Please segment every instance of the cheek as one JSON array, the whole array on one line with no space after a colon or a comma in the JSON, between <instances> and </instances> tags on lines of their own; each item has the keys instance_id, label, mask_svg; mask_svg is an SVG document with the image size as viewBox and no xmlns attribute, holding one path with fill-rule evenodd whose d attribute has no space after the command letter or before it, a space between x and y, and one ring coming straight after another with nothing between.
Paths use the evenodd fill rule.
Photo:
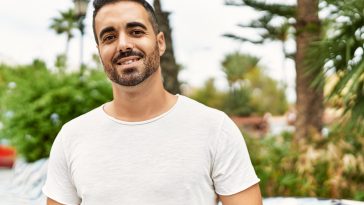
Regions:
<instances>
[{"instance_id":1,"label":"cheek","mask_svg":"<svg viewBox=\"0 0 364 205\"><path fill-rule=\"evenodd\" d=\"M105 64L111 63L111 61L113 57L113 49L112 49L108 47L104 47L100 49L100 58L102 59L103 63L107 63Z\"/></svg>"}]
</instances>

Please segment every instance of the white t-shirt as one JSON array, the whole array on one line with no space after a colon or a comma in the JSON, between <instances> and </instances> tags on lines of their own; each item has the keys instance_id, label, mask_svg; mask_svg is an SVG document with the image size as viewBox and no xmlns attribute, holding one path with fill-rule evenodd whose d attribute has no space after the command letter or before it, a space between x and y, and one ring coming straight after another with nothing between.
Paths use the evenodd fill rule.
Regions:
<instances>
[{"instance_id":1,"label":"white t-shirt","mask_svg":"<svg viewBox=\"0 0 364 205\"><path fill-rule=\"evenodd\" d=\"M240 131L227 115L220 111L210 108L184 96L178 95L177 103L167 112L150 120L138 122L127 122L118 120L106 114L101 106L65 124L53 144L50 156L47 179L43 192L49 197L63 204L106 205L217 205L217 194L224 195L229 195L237 193L259 182L250 160L246 145Z\"/></svg>"}]
</instances>

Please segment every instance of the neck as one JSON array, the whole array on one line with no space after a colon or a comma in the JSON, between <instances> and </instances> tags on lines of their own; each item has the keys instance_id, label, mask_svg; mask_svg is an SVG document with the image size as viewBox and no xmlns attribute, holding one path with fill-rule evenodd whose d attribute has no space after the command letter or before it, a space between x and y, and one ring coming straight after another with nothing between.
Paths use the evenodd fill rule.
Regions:
<instances>
[{"instance_id":1,"label":"neck","mask_svg":"<svg viewBox=\"0 0 364 205\"><path fill-rule=\"evenodd\" d=\"M115 118L125 121L142 121L150 119L156 117L161 114L168 111L175 103L177 99L177 97L169 93L164 89L160 70L159 68L157 72L156 72L143 82L136 86L122 86L112 82L113 93L114 99L110 102L105 105L105 112Z\"/></svg>"}]
</instances>

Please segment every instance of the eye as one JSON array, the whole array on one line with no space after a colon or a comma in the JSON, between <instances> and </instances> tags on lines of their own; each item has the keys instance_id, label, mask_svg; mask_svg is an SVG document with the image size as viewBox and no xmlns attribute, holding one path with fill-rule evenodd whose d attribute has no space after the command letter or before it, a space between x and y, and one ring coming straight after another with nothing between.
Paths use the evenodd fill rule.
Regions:
<instances>
[{"instance_id":1,"label":"eye","mask_svg":"<svg viewBox=\"0 0 364 205\"><path fill-rule=\"evenodd\" d=\"M115 35L109 34L107 35L105 35L102 40L102 41L108 43L106 42L110 42L114 40L115 39Z\"/></svg>"},{"instance_id":2,"label":"eye","mask_svg":"<svg viewBox=\"0 0 364 205\"><path fill-rule=\"evenodd\" d=\"M146 33L142 30L133 30L129 33L131 33L131 35L136 37L140 37Z\"/></svg>"}]
</instances>

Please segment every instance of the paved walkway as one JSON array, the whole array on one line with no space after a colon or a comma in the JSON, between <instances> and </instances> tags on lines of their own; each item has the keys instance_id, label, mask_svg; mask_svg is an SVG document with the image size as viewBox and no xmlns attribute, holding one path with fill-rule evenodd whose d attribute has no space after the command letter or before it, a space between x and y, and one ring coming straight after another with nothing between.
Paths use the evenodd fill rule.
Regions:
<instances>
[{"instance_id":1,"label":"paved walkway","mask_svg":"<svg viewBox=\"0 0 364 205\"><path fill-rule=\"evenodd\" d=\"M6 183L9 183L13 173L12 170L13 169L10 169L0 168L0 186Z\"/></svg>"}]
</instances>

